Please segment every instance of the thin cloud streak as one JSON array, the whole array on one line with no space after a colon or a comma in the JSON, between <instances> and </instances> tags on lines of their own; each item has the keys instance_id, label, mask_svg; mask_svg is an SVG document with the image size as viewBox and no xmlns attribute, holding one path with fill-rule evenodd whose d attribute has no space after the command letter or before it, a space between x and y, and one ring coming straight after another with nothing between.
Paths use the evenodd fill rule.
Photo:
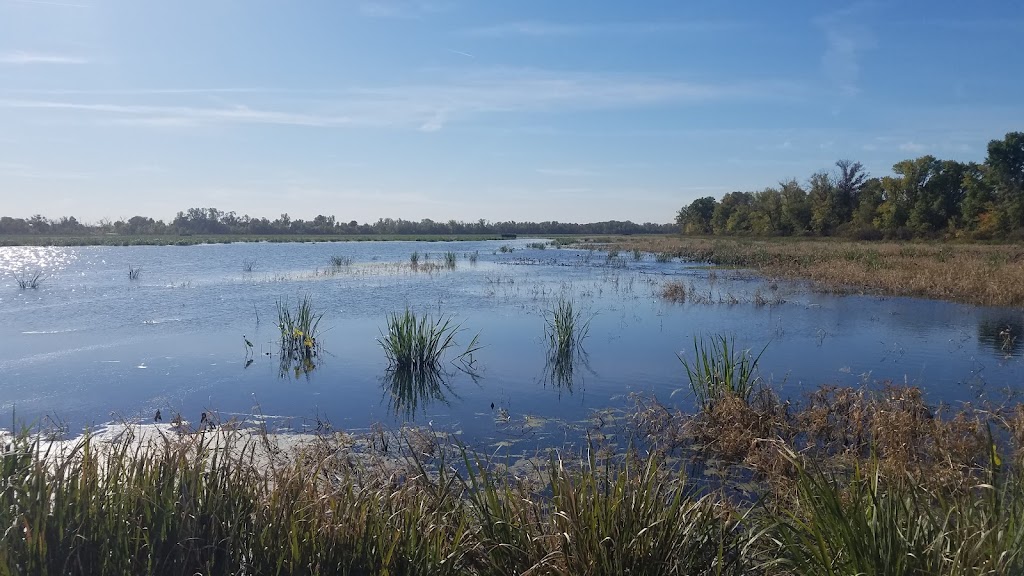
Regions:
<instances>
[{"instance_id":1,"label":"thin cloud streak","mask_svg":"<svg viewBox=\"0 0 1024 576\"><path fill-rule=\"evenodd\" d=\"M0 64L15 65L48 64L87 64L88 60L80 57L19 51L0 53Z\"/></svg>"},{"instance_id":2,"label":"thin cloud streak","mask_svg":"<svg viewBox=\"0 0 1024 576\"><path fill-rule=\"evenodd\" d=\"M542 37L562 37L624 35L622 36L683 32L713 32L729 30L745 27L747 23L736 21L687 21L667 22L661 21L564 23L545 21L516 21L467 29L464 33L471 36L484 37L512 37L519 36Z\"/></svg>"},{"instance_id":3,"label":"thin cloud streak","mask_svg":"<svg viewBox=\"0 0 1024 576\"><path fill-rule=\"evenodd\" d=\"M8 0L9 2L13 2L25 4L66 7L79 8L92 8L92 5L48 1L42 0Z\"/></svg>"},{"instance_id":4,"label":"thin cloud streak","mask_svg":"<svg viewBox=\"0 0 1024 576\"><path fill-rule=\"evenodd\" d=\"M180 122L190 120L196 123L211 122L287 125L321 127L342 126L350 123L349 118L332 116L321 116L305 114L252 109L247 107L223 108L207 108L106 104L88 104L52 101L14 100L0 100L0 108L66 110L141 117L153 121Z\"/></svg>"},{"instance_id":5,"label":"thin cloud streak","mask_svg":"<svg viewBox=\"0 0 1024 576\"><path fill-rule=\"evenodd\" d=\"M411 0L402 1L396 0L369 0L360 3L358 7L360 12L367 17L387 19L415 19L427 14L445 11L449 8L448 4L436 2Z\"/></svg>"},{"instance_id":6,"label":"thin cloud streak","mask_svg":"<svg viewBox=\"0 0 1024 576\"><path fill-rule=\"evenodd\" d=\"M411 126L429 132L438 131L454 121L475 115L526 112L555 112L565 110L635 109L656 106L681 106L728 100L764 100L793 98L799 91L798 87L784 83L711 84L633 75L557 72L538 70L492 69L446 75L432 83L327 91L289 92L301 102L301 112L286 110L289 99L275 99L277 109L239 105L230 107L73 101L62 99L0 98L0 108L54 110L115 116L116 123L158 126L182 126L217 123L271 124L314 127L377 126ZM173 90L151 92L155 96L177 93ZM124 96L142 96L142 92L125 91ZM316 99L310 100L310 95L321 95Z\"/></svg>"}]
</instances>

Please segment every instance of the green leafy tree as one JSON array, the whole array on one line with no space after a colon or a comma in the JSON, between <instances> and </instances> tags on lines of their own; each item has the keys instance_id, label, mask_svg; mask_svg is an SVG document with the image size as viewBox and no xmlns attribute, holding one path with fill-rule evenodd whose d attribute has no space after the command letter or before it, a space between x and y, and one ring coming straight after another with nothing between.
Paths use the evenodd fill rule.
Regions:
<instances>
[{"instance_id":1,"label":"green leafy tree","mask_svg":"<svg viewBox=\"0 0 1024 576\"><path fill-rule=\"evenodd\" d=\"M676 219L676 223L682 233L687 234L707 234L712 232L712 219L718 202L712 197L703 197L695 200L688 206L682 208L677 214Z\"/></svg>"}]
</instances>

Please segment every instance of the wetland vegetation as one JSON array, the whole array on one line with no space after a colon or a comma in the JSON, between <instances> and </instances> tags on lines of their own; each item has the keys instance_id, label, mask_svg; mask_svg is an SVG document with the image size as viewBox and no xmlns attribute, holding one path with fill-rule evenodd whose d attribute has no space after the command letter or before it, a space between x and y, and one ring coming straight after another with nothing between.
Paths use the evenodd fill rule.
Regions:
<instances>
[{"instance_id":1,"label":"wetland vegetation","mask_svg":"<svg viewBox=\"0 0 1024 576\"><path fill-rule=\"evenodd\" d=\"M865 573L1004 574L1024 570L1024 410L1016 394L1019 312L1003 309L999 315L919 301L896 302L809 292L797 285L750 276L750 261L785 262L785 256L766 257L781 241L631 237L603 252L522 240L482 243L458 254L456 246L336 246L207 246L186 249L146 249L146 274L127 283L123 263L141 254L124 247L22 254L56 263L38 292L16 290L13 347L70 338L59 331L84 301L122 311L92 317L108 333L123 331L147 346L173 342L175 357L144 356L115 339L133 369L120 369L103 347L44 356L47 362L82 354L85 380L113 373L144 395L141 411L162 406L172 423L140 426L136 416L119 433L59 442L25 432L8 437L0 459L0 522L12 527L0 539L0 573L296 573L621 574L861 574ZM897 380L919 364L856 364L862 330L898 358L920 353L929 367L956 354L986 362L980 377L967 384L949 382L945 363L911 382ZM273 419L245 405L257 393L274 396L275 412L318 410L300 434L276 434ZM179 414L200 412L196 404L171 407L152 383L223 407L223 416L203 403L200 432ZM718 267L679 261L681 242L707 242L698 262L709 264L724 241L736 246ZM180 329L154 334L157 323L201 300L207 306ZM978 315L967 337L944 326L946 316ZM34 355L7 363L34 387ZM908 244L899 257L929 258L931 244ZM792 377L788 371L831 355L833 364ZM176 281L199 265L206 271L195 286L180 287ZM258 311L269 302L277 319L261 334ZM380 312L380 294L406 306L402 312ZM486 348L477 336L457 343L461 324L481 330ZM284 381L262 376L280 357ZM191 392L196 373L218 384ZM172 388L178 370L188 385ZM971 250L1004 250L1008 247L966 246Z\"/></svg>"},{"instance_id":2,"label":"wetland vegetation","mask_svg":"<svg viewBox=\"0 0 1024 576\"><path fill-rule=\"evenodd\" d=\"M165 431L128 427L113 435L53 443L25 432L7 437L0 459L0 521L9 527L0 540L0 571L23 574L203 573L312 574L328 570L343 574L830 574L1009 574L1024 571L1024 405L976 405L959 409L926 404L918 388L892 384L877 388L818 388L793 405L781 403L770 386L756 385L756 359L727 348L728 340L712 334L694 350L702 366L689 369L691 391L706 398L692 414L672 409L650 396L636 395L634 408L592 419L584 445L542 452L518 462L485 455L427 427L351 436L320 423L315 434L283 447L283 437L227 426L203 433L181 425Z\"/></svg>"}]
</instances>

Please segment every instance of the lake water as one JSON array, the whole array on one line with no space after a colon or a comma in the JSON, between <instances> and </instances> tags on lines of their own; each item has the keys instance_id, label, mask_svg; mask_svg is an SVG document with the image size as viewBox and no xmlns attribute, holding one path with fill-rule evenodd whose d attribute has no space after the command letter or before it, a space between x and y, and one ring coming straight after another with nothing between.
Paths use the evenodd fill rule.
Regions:
<instances>
[{"instance_id":1,"label":"lake water","mask_svg":"<svg viewBox=\"0 0 1024 576\"><path fill-rule=\"evenodd\" d=\"M536 240L505 241L435 243L385 242L252 244L146 247L0 248L0 427L11 428L12 420L75 431L113 421L150 421L158 408L166 420L176 413L193 422L206 410L221 420L265 417L277 428L303 430L325 421L341 429L364 430L377 423L394 429L409 421L461 434L467 441L493 445L515 441L529 446L564 442L599 410L629 406L630 392L654 394L666 404L688 405L685 371L676 354L693 354L693 336L725 333L756 353L766 346L760 371L784 396L798 398L803 391L827 383L857 385L891 380L923 386L930 400L955 403L1020 389L1024 373L1021 311L902 298L825 295L796 282L775 284L742 272L713 270L698 263L657 262L652 254L609 256L601 251L529 248ZM415 398L394 397L386 357L378 341L388 314L406 309L451 315L463 328L457 339L463 347L477 334L482 348L474 354L476 371L461 371L449 363L437 393ZM283 367L277 354L276 303L294 303L307 294L322 313L320 345L324 348L312 371ZM591 320L584 359L574 365L570 377L553 375L546 361L545 314L560 297L571 297ZM663 284L680 280L710 301L672 304L658 297ZM458 254L456 269L412 270L408 263L414 250L436 265L448 250ZM15 279L40 270L45 274L37 289L20 290ZM351 258L351 264L333 268L330 257ZM128 266L142 267L138 279L129 280ZM244 262L256 262L252 272L243 271Z\"/></svg>"}]
</instances>

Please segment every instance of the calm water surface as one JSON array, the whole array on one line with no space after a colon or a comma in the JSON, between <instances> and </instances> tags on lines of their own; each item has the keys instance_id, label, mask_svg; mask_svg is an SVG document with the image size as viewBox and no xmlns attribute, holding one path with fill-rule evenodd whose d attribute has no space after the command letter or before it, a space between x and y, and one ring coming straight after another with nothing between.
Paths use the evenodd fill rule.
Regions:
<instances>
[{"instance_id":1,"label":"calm water surface","mask_svg":"<svg viewBox=\"0 0 1024 576\"><path fill-rule=\"evenodd\" d=\"M71 432L116 420L149 420L157 409L195 421L203 410L248 421L260 413L278 427L299 430L321 420L344 429L363 430L376 423L395 428L409 421L460 433L471 442L561 443L598 410L627 406L630 392L654 393L665 403L687 405L685 374L676 354L692 354L694 335L728 334L756 352L768 344L761 361L762 374L790 398L823 383L856 385L891 380L921 385L933 401L960 402L1020 388L1024 372L1020 339L999 336L1006 329L1019 336L1024 319L1019 311L911 299L822 295L799 284L773 284L740 272L716 271L694 263L657 263L652 255L609 257L603 252L530 248L522 241L432 243L396 242L208 245L185 247L0 248L0 427L22 422L65 425ZM379 338L388 313L406 308L451 315L464 329L457 339L464 347L476 333L483 348L474 354L476 370L472 375L449 365L437 395L396 399ZM281 367L277 352L276 302L295 302L307 294L322 313L322 355L309 373ZM591 319L585 358L575 365L570 379L553 377L546 363L545 312L561 297L571 297ZM664 282L681 280L714 302L667 303L657 297ZM408 265L411 252L430 253L428 262L440 263L446 250L459 254L455 270L413 271ZM18 290L17 277L45 273L38 289ZM351 258L351 264L333 270L330 257ZM129 265L143 268L137 281L127 278ZM245 261L256 261L253 272L242 271ZM254 354L248 357L244 338L253 343ZM758 295L775 304L757 305Z\"/></svg>"}]
</instances>

